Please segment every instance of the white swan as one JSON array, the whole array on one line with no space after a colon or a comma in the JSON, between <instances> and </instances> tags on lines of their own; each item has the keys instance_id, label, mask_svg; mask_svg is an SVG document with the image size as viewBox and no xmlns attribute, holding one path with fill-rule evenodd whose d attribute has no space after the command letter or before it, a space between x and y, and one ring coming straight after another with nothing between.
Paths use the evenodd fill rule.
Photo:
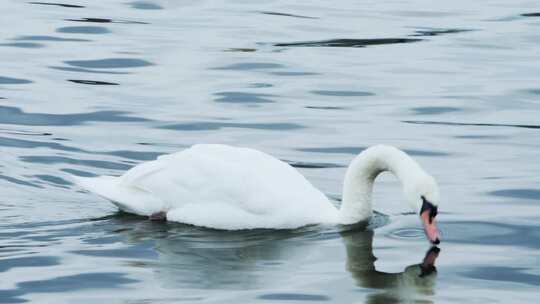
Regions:
<instances>
[{"instance_id":1,"label":"white swan","mask_svg":"<svg viewBox=\"0 0 540 304\"><path fill-rule=\"evenodd\" d=\"M316 223L351 224L367 220L372 215L371 194L374 181L380 172L389 171L395 174L402 183L406 199L414 210L420 214L428 238L431 242L438 243L439 237L435 222L439 197L438 187L434 179L405 153L395 147L380 145L368 148L357 156L351 163L346 174L343 189L343 198L341 208L337 209L322 192L318 190L290 165L265 153L252 149L213 144L200 144L176 153L162 156L132 168L119 177L105 176L89 178L75 177L79 185L111 201L123 211L154 218L162 217L168 220L212 228L229 230L263 228L281 229L294 228Z\"/></svg>"}]
</instances>

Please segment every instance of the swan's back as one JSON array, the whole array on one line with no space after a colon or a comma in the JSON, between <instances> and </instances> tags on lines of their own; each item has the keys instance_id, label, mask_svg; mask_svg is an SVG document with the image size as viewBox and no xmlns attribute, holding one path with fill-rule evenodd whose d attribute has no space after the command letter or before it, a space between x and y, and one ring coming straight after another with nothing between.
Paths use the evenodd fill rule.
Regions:
<instances>
[{"instance_id":1,"label":"swan's back","mask_svg":"<svg viewBox=\"0 0 540 304\"><path fill-rule=\"evenodd\" d=\"M105 177L81 179L79 183L84 187L114 202L122 210L143 215L166 211L168 220L221 229L280 228L293 228L315 223L335 221L337 211L322 193L313 187L298 171L287 164L265 153L247 148L240 148L222 145L206 145L197 145L177 153L161 156L157 159L134 167L118 178Z\"/></svg>"}]
</instances>

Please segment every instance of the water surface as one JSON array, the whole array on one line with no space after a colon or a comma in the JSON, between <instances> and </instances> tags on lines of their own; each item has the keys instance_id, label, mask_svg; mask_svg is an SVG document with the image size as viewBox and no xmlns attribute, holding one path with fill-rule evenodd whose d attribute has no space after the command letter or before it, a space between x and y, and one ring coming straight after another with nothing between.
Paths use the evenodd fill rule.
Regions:
<instances>
[{"instance_id":1,"label":"water surface","mask_svg":"<svg viewBox=\"0 0 540 304\"><path fill-rule=\"evenodd\" d=\"M540 229L539 136L540 88L537 78L540 68L537 54L540 4L533 1L455 1L434 6L420 1L397 2L315 1L299 4L283 1L264 3L244 1L65 1L53 2L4 0L0 37L0 190L0 303L245 303L523 303L536 301L540 279ZM198 143L220 143L258 148L292 164L339 205L341 184L348 162L368 145L388 143L406 150L439 180L442 196L439 219L444 238L433 269L424 260L430 249L422 234L417 216L407 208L397 182L390 174L378 179L373 199L378 213L369 227L326 227L317 225L289 231L264 230L224 232L118 214L113 205L73 185L69 175L90 176L105 174L117 175L139 163Z\"/></svg>"}]
</instances>

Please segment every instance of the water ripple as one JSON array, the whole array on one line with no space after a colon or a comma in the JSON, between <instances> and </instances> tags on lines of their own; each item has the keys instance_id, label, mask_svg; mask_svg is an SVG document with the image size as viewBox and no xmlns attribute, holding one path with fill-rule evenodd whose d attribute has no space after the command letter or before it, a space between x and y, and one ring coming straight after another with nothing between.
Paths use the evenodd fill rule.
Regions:
<instances>
[{"instance_id":1,"label":"water ripple","mask_svg":"<svg viewBox=\"0 0 540 304\"><path fill-rule=\"evenodd\" d=\"M29 35L27 36L20 36L13 39L13 40L22 41L44 41L65 42L87 42L92 41L87 39L71 38L67 38L59 37L44 35Z\"/></svg>"},{"instance_id":2,"label":"water ripple","mask_svg":"<svg viewBox=\"0 0 540 304\"><path fill-rule=\"evenodd\" d=\"M88 34L105 34L110 33L110 30L104 27L92 26L71 26L67 27L62 27L57 29L56 31L60 33L69 33Z\"/></svg>"},{"instance_id":3,"label":"water ripple","mask_svg":"<svg viewBox=\"0 0 540 304\"><path fill-rule=\"evenodd\" d=\"M95 70L80 68L68 67L50 66L49 68L57 70L73 72L82 73L106 74L117 75L121 75L130 74L130 72L118 71L97 70Z\"/></svg>"},{"instance_id":4,"label":"water ripple","mask_svg":"<svg viewBox=\"0 0 540 304\"><path fill-rule=\"evenodd\" d=\"M455 107L416 107L411 109L411 110L415 112L416 115L435 115L447 113L463 111L463 109Z\"/></svg>"},{"instance_id":5,"label":"water ripple","mask_svg":"<svg viewBox=\"0 0 540 304\"><path fill-rule=\"evenodd\" d=\"M221 67L213 68L215 70L234 70L241 71L258 70L279 69L286 67L280 64L273 63L253 62L249 62L247 63L238 63L225 66Z\"/></svg>"},{"instance_id":6,"label":"water ripple","mask_svg":"<svg viewBox=\"0 0 540 304\"><path fill-rule=\"evenodd\" d=\"M295 42L285 43L277 43L273 46L284 47L349 47L358 48L375 45L397 44L419 42L423 39L403 38L375 38L373 39L335 39L316 41Z\"/></svg>"},{"instance_id":7,"label":"water ripple","mask_svg":"<svg viewBox=\"0 0 540 304\"><path fill-rule=\"evenodd\" d=\"M218 92L213 95L221 97L214 99L215 102L230 103L273 103L274 101L266 97L272 97L275 95L255 93L239 92Z\"/></svg>"},{"instance_id":8,"label":"water ripple","mask_svg":"<svg viewBox=\"0 0 540 304\"><path fill-rule=\"evenodd\" d=\"M90 160L60 156L20 156L19 159L24 162L30 163L51 164L68 164L88 167L105 169L118 170L122 170L124 171L131 168L132 166L116 162L107 161L99 160Z\"/></svg>"},{"instance_id":9,"label":"water ripple","mask_svg":"<svg viewBox=\"0 0 540 304\"><path fill-rule=\"evenodd\" d=\"M135 21L123 20L117 20L102 18L80 18L78 19L64 19L67 21L79 22L98 23L113 23L132 24L150 24L146 22Z\"/></svg>"},{"instance_id":10,"label":"water ripple","mask_svg":"<svg viewBox=\"0 0 540 304\"><path fill-rule=\"evenodd\" d=\"M489 195L504 197L522 199L537 200L535 201L540 200L540 189L502 189L504 190L499 190L488 192Z\"/></svg>"},{"instance_id":11,"label":"water ripple","mask_svg":"<svg viewBox=\"0 0 540 304\"><path fill-rule=\"evenodd\" d=\"M342 154L352 154L357 155L368 147L357 147L349 146L347 147L327 147L319 148L315 147L311 148L299 148L295 150L305 152L319 153ZM414 156L422 156L435 157L448 156L449 154L444 152L424 150L406 149L402 149L407 153Z\"/></svg>"},{"instance_id":12,"label":"water ripple","mask_svg":"<svg viewBox=\"0 0 540 304\"><path fill-rule=\"evenodd\" d=\"M27 48L32 49L41 48L45 46L43 44L28 42L18 42L16 43L6 43L0 44L0 46L6 47L10 47Z\"/></svg>"},{"instance_id":13,"label":"water ripple","mask_svg":"<svg viewBox=\"0 0 540 304\"><path fill-rule=\"evenodd\" d=\"M88 60L78 60L64 61L66 64L78 67L94 69L123 68L127 68L144 67L154 65L150 62L145 60L140 59L126 58L106 58L108 59Z\"/></svg>"},{"instance_id":14,"label":"water ripple","mask_svg":"<svg viewBox=\"0 0 540 304\"><path fill-rule=\"evenodd\" d=\"M259 13L267 15L280 16L297 18L306 19L320 19L317 17L313 17L301 15L292 14L284 13L269 11L259 11Z\"/></svg>"},{"instance_id":15,"label":"water ripple","mask_svg":"<svg viewBox=\"0 0 540 304\"><path fill-rule=\"evenodd\" d=\"M521 16L528 17L540 17L540 12L535 12L533 13L525 13L521 14Z\"/></svg>"},{"instance_id":16,"label":"water ripple","mask_svg":"<svg viewBox=\"0 0 540 304\"><path fill-rule=\"evenodd\" d=\"M423 28L418 30L416 30L415 33L409 36L417 36L421 37L432 36L436 36L450 34L455 34L474 31L475 30L469 29L463 29L453 28L449 29L433 28Z\"/></svg>"},{"instance_id":17,"label":"water ripple","mask_svg":"<svg viewBox=\"0 0 540 304\"><path fill-rule=\"evenodd\" d=\"M149 121L146 119L127 115L127 112L117 111L100 111L84 113L68 114L31 113L27 113L16 107L0 106L0 123L7 124L33 126L68 126L81 125L90 122L134 122Z\"/></svg>"},{"instance_id":18,"label":"water ripple","mask_svg":"<svg viewBox=\"0 0 540 304\"><path fill-rule=\"evenodd\" d=\"M33 82L31 80L16 78L6 77L0 76L0 85L4 85L5 84L9 85L14 84L28 84Z\"/></svg>"},{"instance_id":19,"label":"water ripple","mask_svg":"<svg viewBox=\"0 0 540 304\"><path fill-rule=\"evenodd\" d=\"M269 294L264 294L257 297L259 299L265 300L280 301L328 301L332 299L329 296L313 294L293 293L271 293Z\"/></svg>"},{"instance_id":20,"label":"water ripple","mask_svg":"<svg viewBox=\"0 0 540 304\"><path fill-rule=\"evenodd\" d=\"M132 8L144 10L160 10L164 8L161 6L151 2L141 1L136 1L129 3L130 4Z\"/></svg>"},{"instance_id":21,"label":"water ripple","mask_svg":"<svg viewBox=\"0 0 540 304\"><path fill-rule=\"evenodd\" d=\"M68 81L75 83L91 85L120 85L117 83L101 81L89 80L84 80L68 79Z\"/></svg>"},{"instance_id":22,"label":"water ripple","mask_svg":"<svg viewBox=\"0 0 540 304\"><path fill-rule=\"evenodd\" d=\"M84 8L85 6L69 4L59 3L41 2L27 2L30 4L42 5L57 6L69 8Z\"/></svg>"},{"instance_id":23,"label":"water ripple","mask_svg":"<svg viewBox=\"0 0 540 304\"><path fill-rule=\"evenodd\" d=\"M183 131L199 131L218 130L224 128L241 128L248 129L271 130L291 130L305 128L304 126L298 124L292 123L243 123L221 122L192 122L188 123L184 123L162 126L158 128L167 129Z\"/></svg>"},{"instance_id":24,"label":"water ripple","mask_svg":"<svg viewBox=\"0 0 540 304\"><path fill-rule=\"evenodd\" d=\"M457 126L476 126L499 127L512 127L521 128L536 129L540 129L540 125L518 124L510 124L488 123L467 123L453 122L431 121L417 121L411 120L407 121L401 121L405 123L416 124L436 125Z\"/></svg>"},{"instance_id":25,"label":"water ripple","mask_svg":"<svg viewBox=\"0 0 540 304\"><path fill-rule=\"evenodd\" d=\"M376 95L374 93L362 91L348 91L328 90L313 90L315 91L311 91L311 93L323 96L327 96L346 97L357 97L372 96Z\"/></svg>"}]
</instances>

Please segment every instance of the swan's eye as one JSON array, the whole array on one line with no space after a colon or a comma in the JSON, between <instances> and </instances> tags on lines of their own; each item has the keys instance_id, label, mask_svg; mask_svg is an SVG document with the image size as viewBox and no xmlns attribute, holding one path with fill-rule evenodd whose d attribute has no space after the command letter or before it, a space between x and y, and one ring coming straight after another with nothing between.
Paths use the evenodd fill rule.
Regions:
<instances>
[{"instance_id":1,"label":"swan's eye","mask_svg":"<svg viewBox=\"0 0 540 304\"><path fill-rule=\"evenodd\" d=\"M437 207L435 206L430 202L423 196L421 198L423 202L420 212L420 214L421 216L424 211L429 211L429 222L431 223L433 219L434 218L435 218L438 212Z\"/></svg>"}]
</instances>

